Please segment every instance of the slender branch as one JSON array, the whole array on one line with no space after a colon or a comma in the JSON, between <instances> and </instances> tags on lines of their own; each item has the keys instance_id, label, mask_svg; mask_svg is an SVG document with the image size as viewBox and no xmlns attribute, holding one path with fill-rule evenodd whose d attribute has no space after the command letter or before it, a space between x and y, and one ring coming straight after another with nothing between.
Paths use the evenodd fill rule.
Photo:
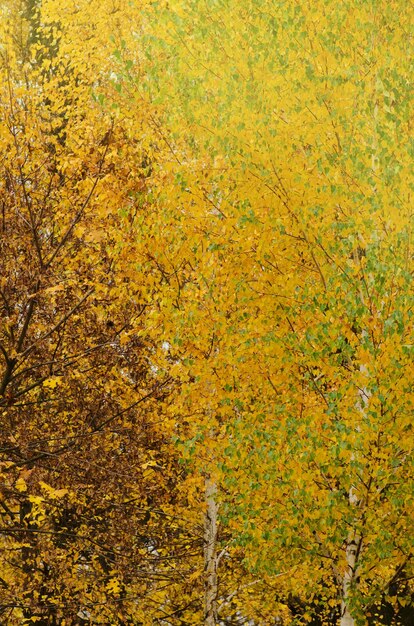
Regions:
<instances>
[{"instance_id":1,"label":"slender branch","mask_svg":"<svg viewBox=\"0 0 414 626\"><path fill-rule=\"evenodd\" d=\"M36 340L23 352L21 354L22 357L26 356L33 348L37 344L42 341L46 339L54 333L74 314L91 294L96 290L92 287L83 297L63 318L51 329L45 334Z\"/></svg>"},{"instance_id":2,"label":"slender branch","mask_svg":"<svg viewBox=\"0 0 414 626\"><path fill-rule=\"evenodd\" d=\"M43 266L43 260L41 248L36 226L33 216L32 204L27 192L26 185L26 177L23 170L23 166L19 158L16 159L18 167L20 180L23 193L24 202L28 211L30 222L30 228L32 233L36 251L41 269ZM7 79L10 103L12 117L13 119L13 123L15 123L15 116L13 104L13 95L10 78L10 69L8 66L7 71ZM12 128L11 132L17 156L18 158L20 154L20 148L17 139L17 134Z\"/></svg>"},{"instance_id":3,"label":"slender branch","mask_svg":"<svg viewBox=\"0 0 414 626\"><path fill-rule=\"evenodd\" d=\"M103 428L110 423L121 416L134 408L141 403L153 396L170 382L173 379L169 376L164 382L156 386L152 391L138 399L138 400L129 406L113 415L100 424L94 429L85 433L78 435L67 437L70 441L57 450L49 452L40 452L32 457L20 460L18 466L29 465L39 460L52 456L56 457L66 453L74 446L75 441L88 438L102 432Z\"/></svg>"},{"instance_id":4,"label":"slender branch","mask_svg":"<svg viewBox=\"0 0 414 626\"><path fill-rule=\"evenodd\" d=\"M99 163L98 172L95 178L92 186L88 194L81 207L70 224L57 247L45 265L46 268L50 267L54 260L70 237L75 227L83 215L95 191L97 185L100 178L105 159L107 154L110 142L106 143L105 149ZM112 132L112 125L110 132Z\"/></svg>"},{"instance_id":5,"label":"slender branch","mask_svg":"<svg viewBox=\"0 0 414 626\"><path fill-rule=\"evenodd\" d=\"M148 399L167 385L172 379L172 377L168 377L164 382L156 386L152 391L148 393L126 408L120 411L104 421L95 429L94 429L93 433L100 431L105 426L116 419L129 411L145 400Z\"/></svg>"},{"instance_id":6,"label":"slender branch","mask_svg":"<svg viewBox=\"0 0 414 626\"><path fill-rule=\"evenodd\" d=\"M22 330L19 337L16 348L17 353L21 353L20 352L25 340L29 326L34 310L36 302L36 297L35 297L38 292L40 288L40 279L36 285L34 294L31 297L28 307L26 317L24 321Z\"/></svg>"},{"instance_id":7,"label":"slender branch","mask_svg":"<svg viewBox=\"0 0 414 626\"><path fill-rule=\"evenodd\" d=\"M5 391L11 379L13 371L13 369L16 363L16 359L9 359L9 361L7 362L2 381L0 387L0 396L4 396Z\"/></svg>"}]
</instances>

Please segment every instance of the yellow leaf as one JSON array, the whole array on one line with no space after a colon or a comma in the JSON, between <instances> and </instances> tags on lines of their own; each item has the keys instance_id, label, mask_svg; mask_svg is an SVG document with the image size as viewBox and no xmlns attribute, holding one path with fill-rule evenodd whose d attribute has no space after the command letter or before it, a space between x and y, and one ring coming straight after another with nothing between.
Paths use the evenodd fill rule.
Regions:
<instances>
[{"instance_id":1,"label":"yellow leaf","mask_svg":"<svg viewBox=\"0 0 414 626\"><path fill-rule=\"evenodd\" d=\"M158 467L157 463L153 460L150 460L142 465L142 469L144 469L144 470L150 467Z\"/></svg>"},{"instance_id":2,"label":"yellow leaf","mask_svg":"<svg viewBox=\"0 0 414 626\"><path fill-rule=\"evenodd\" d=\"M24 492L27 491L27 485L24 479L20 477L16 482L15 485L16 489L20 492Z\"/></svg>"},{"instance_id":3,"label":"yellow leaf","mask_svg":"<svg viewBox=\"0 0 414 626\"><path fill-rule=\"evenodd\" d=\"M57 386L61 384L61 381L59 377L55 376L47 379L43 382L43 386L47 388L53 389Z\"/></svg>"},{"instance_id":4,"label":"yellow leaf","mask_svg":"<svg viewBox=\"0 0 414 626\"><path fill-rule=\"evenodd\" d=\"M45 289L42 294L49 294L64 290L64 286L61 284L59 284ZM34 295L36 295L35 293Z\"/></svg>"},{"instance_id":5,"label":"yellow leaf","mask_svg":"<svg viewBox=\"0 0 414 626\"><path fill-rule=\"evenodd\" d=\"M57 499L61 498L67 494L68 494L68 490L66 489L55 489L49 485L42 481L40 481L39 484L43 490L47 493L48 497L52 499Z\"/></svg>"},{"instance_id":6,"label":"yellow leaf","mask_svg":"<svg viewBox=\"0 0 414 626\"><path fill-rule=\"evenodd\" d=\"M192 582L199 578L201 576L202 572L202 570L195 570L188 578L188 582Z\"/></svg>"},{"instance_id":7,"label":"yellow leaf","mask_svg":"<svg viewBox=\"0 0 414 626\"><path fill-rule=\"evenodd\" d=\"M40 496L29 495L29 501L35 504L39 504L45 500Z\"/></svg>"},{"instance_id":8,"label":"yellow leaf","mask_svg":"<svg viewBox=\"0 0 414 626\"><path fill-rule=\"evenodd\" d=\"M119 580L115 578L111 578L107 584L106 589L109 593L114 594L118 594L121 590L121 586Z\"/></svg>"}]
</instances>

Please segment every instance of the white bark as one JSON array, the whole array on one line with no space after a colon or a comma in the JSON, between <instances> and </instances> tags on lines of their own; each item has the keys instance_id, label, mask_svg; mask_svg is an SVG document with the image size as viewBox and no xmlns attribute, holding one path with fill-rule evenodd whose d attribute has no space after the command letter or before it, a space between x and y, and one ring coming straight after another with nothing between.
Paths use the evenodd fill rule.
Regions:
<instances>
[{"instance_id":1,"label":"white bark","mask_svg":"<svg viewBox=\"0 0 414 626\"><path fill-rule=\"evenodd\" d=\"M340 626L355 626L355 623L353 618L349 612L348 608L344 600L343 602L342 600L341 611L342 612L341 617Z\"/></svg>"},{"instance_id":2,"label":"white bark","mask_svg":"<svg viewBox=\"0 0 414 626\"><path fill-rule=\"evenodd\" d=\"M218 596L218 586L217 569L218 565L217 544L218 518L217 491L217 486L215 482L206 478L205 496L206 494L206 509L204 533L204 565L205 587L204 612L204 626L216 626L218 622L217 602Z\"/></svg>"},{"instance_id":3,"label":"white bark","mask_svg":"<svg viewBox=\"0 0 414 626\"><path fill-rule=\"evenodd\" d=\"M357 575L358 563L358 559L362 546L362 538L354 531L350 531L346 544L346 569L342 578L342 592L341 611L340 626L355 626L355 621L350 612L349 607L349 601L351 586ZM358 397L356 407L363 417L367 408L371 394L367 388L361 388L358 393ZM356 508L362 505L355 486L351 486L348 496L349 502L349 506ZM362 363L359 368L361 373L368 377L368 368ZM367 331L363 331L363 337ZM360 298L363 300L362 293Z\"/></svg>"},{"instance_id":4,"label":"white bark","mask_svg":"<svg viewBox=\"0 0 414 626\"><path fill-rule=\"evenodd\" d=\"M349 601L350 588L356 571L357 563L357 542L354 540L348 540L346 551L347 568L343 577L342 594L340 626L354 626L355 624L354 620L350 612L348 603Z\"/></svg>"},{"instance_id":5,"label":"white bark","mask_svg":"<svg viewBox=\"0 0 414 626\"><path fill-rule=\"evenodd\" d=\"M341 613L340 626L355 626L355 622L349 610L349 598L352 584L357 575L359 553L361 549L362 539L355 531L350 531L346 544L346 569L342 578L342 590ZM358 395L357 408L363 415L369 400L370 394L367 389L361 389ZM354 486L351 486L348 496L350 507L357 508L361 505L361 501ZM365 365L361 365L359 370L365 374L368 373Z\"/></svg>"}]
</instances>

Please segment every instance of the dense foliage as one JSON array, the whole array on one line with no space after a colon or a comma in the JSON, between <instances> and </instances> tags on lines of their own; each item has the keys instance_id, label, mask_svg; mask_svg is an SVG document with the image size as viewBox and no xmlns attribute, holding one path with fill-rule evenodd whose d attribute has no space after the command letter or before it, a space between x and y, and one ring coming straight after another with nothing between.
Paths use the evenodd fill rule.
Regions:
<instances>
[{"instance_id":1,"label":"dense foliage","mask_svg":"<svg viewBox=\"0 0 414 626\"><path fill-rule=\"evenodd\" d=\"M0 402L2 421L0 448L0 613L2 623L51 625L106 624L216 625L221 624L412 624L413 618L413 300L412 214L413 172L411 43L413 15L403 0L316 0L299 4L290 0L176 0L138 3L119 0L6 0L0 13L0 308Z\"/></svg>"}]
</instances>

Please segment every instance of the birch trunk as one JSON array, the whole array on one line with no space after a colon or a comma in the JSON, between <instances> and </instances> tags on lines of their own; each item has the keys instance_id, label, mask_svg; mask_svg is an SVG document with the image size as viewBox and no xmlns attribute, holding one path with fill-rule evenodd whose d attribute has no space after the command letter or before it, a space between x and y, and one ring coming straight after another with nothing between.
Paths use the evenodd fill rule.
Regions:
<instances>
[{"instance_id":1,"label":"birch trunk","mask_svg":"<svg viewBox=\"0 0 414 626\"><path fill-rule=\"evenodd\" d=\"M342 612L341 617L340 626L354 626L355 624L354 620L350 613L346 604L344 600L342 603L341 610Z\"/></svg>"},{"instance_id":2,"label":"birch trunk","mask_svg":"<svg viewBox=\"0 0 414 626\"><path fill-rule=\"evenodd\" d=\"M206 510L204 532L204 564L205 586L204 613L204 626L216 626L218 622L217 604L218 592L217 565L218 563L217 544L218 511L217 498L217 486L215 482L207 478L205 490L207 507Z\"/></svg>"},{"instance_id":3,"label":"birch trunk","mask_svg":"<svg viewBox=\"0 0 414 626\"><path fill-rule=\"evenodd\" d=\"M350 588L355 572L357 563L356 562L357 544L353 541L348 541L346 552L347 568L343 578L342 592L341 613L340 626L355 626L354 620L349 610L349 600Z\"/></svg>"},{"instance_id":4,"label":"birch trunk","mask_svg":"<svg viewBox=\"0 0 414 626\"><path fill-rule=\"evenodd\" d=\"M342 580L342 590L341 613L340 626L355 626L355 622L349 610L349 598L352 584L357 575L358 561L362 547L362 538L354 531L350 531L346 545L346 568ZM357 403L357 407L363 417L369 398L369 391L363 388L359 393L359 398ZM349 505L355 509L360 508L363 502L358 496L353 485L348 493ZM359 370L365 374L368 373L367 368L362 364Z\"/></svg>"},{"instance_id":5,"label":"birch trunk","mask_svg":"<svg viewBox=\"0 0 414 626\"><path fill-rule=\"evenodd\" d=\"M355 622L349 610L349 599L352 582L357 577L358 561L362 547L362 538L355 531L351 531L348 536L346 547L346 569L342 581L342 590L341 613L340 626L355 626ZM364 417L369 401L370 395L368 388L363 388L358 393L358 400L356 406L362 417ZM357 494L354 486L352 486L348 494L349 504L351 507L358 508L365 504ZM368 377L369 372L365 365L360 365L360 372ZM366 335L365 329L362 334ZM361 300L363 298L361 293Z\"/></svg>"},{"instance_id":6,"label":"birch trunk","mask_svg":"<svg viewBox=\"0 0 414 626\"><path fill-rule=\"evenodd\" d=\"M349 598L351 585L357 574L358 560L362 547L362 537L357 536L356 533L349 535L346 547L346 562L347 566L342 581L342 591L341 614L340 626L355 626L355 621L349 610ZM372 170L375 175L378 167L377 159L378 157L378 138L377 134L378 102L374 88L374 104L373 117L374 121L371 164ZM357 407L362 417L364 417L371 393L365 388L360 390L358 394ZM361 506L361 501L356 494L352 486L349 493L349 502L350 506L357 507ZM360 368L361 373L368 377L368 369L365 365L361 365ZM365 299L362 288L360 288L360 299L363 304ZM366 330L363 330L361 335L365 338L368 334ZM375 184L372 189L373 195L377 192ZM356 265L358 262L357 255L354 258ZM374 39L371 44L374 48Z\"/></svg>"}]
</instances>

